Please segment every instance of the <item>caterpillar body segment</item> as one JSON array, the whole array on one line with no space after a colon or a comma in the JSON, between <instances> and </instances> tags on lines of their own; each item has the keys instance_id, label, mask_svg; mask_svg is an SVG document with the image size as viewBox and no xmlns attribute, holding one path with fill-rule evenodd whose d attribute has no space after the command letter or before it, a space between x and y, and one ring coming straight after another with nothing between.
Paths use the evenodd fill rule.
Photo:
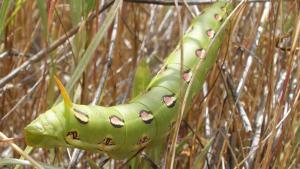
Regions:
<instances>
[{"instance_id":1,"label":"caterpillar body segment","mask_svg":"<svg viewBox=\"0 0 300 169\"><path fill-rule=\"evenodd\" d=\"M28 145L43 147L53 147L57 146L70 147L75 147L92 151L100 152L104 152L113 158L118 159L128 158L146 146L150 146L166 138L174 125L178 114L180 89L184 93L191 84L191 94L186 103L191 103L193 97L201 88L207 73L214 64L216 60L217 53L222 41L222 36L215 36L232 7L231 3L222 2L218 2L208 9L201 15L195 18L191 26L183 38L183 65L181 73L180 62L181 49L179 44L175 49L166 59L165 64L149 84L146 91L135 98L126 104L107 107L75 104L71 102L67 93L57 78L57 83L65 100L54 106L28 125L25 129L25 139ZM197 68L199 63L200 65L199 69ZM195 80L191 82L194 76Z\"/></svg>"}]
</instances>

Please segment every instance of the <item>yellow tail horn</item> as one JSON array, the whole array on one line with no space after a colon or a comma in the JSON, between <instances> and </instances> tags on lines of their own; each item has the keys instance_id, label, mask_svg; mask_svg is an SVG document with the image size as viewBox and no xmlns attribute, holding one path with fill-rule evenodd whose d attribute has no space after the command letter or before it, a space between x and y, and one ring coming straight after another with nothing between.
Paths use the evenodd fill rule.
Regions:
<instances>
[{"instance_id":1,"label":"yellow tail horn","mask_svg":"<svg viewBox=\"0 0 300 169\"><path fill-rule=\"evenodd\" d=\"M69 96L67 91L60 80L55 76L54 77L54 78L59 89L64 100L64 102L66 105L66 106L70 108L71 106L72 108L72 102Z\"/></svg>"}]
</instances>

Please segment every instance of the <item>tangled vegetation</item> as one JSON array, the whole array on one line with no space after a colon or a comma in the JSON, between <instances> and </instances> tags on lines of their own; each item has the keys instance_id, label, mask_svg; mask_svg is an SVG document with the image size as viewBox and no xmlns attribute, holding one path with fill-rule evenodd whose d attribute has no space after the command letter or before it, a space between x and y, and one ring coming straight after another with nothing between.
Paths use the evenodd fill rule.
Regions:
<instances>
[{"instance_id":1,"label":"tangled vegetation","mask_svg":"<svg viewBox=\"0 0 300 169\"><path fill-rule=\"evenodd\" d=\"M164 60L175 48L182 49L185 43L183 36L194 18L202 14L204 9L213 6L211 0L177 0L132 0L106 1L88 0L84 1L70 0L35 1L31 0L1 0L0 13L0 168L33 168L199 168L300 168L300 162L300 115L299 111L300 79L299 55L300 51L300 2L296 0L263 0L233 1L234 8L222 22L226 22L226 28L221 29L224 36L216 60L209 71L201 91L193 91L195 98L189 101L190 108L186 110L186 116L178 118L165 142L144 148L122 160L111 159L107 154L62 147L50 148L29 147L24 140L24 128L41 114L48 110L60 100L60 94L55 82L55 77L59 77L72 99L73 103L88 105L112 106L127 103L133 98L144 91L151 80L163 66ZM178 99L179 109L185 106L185 98ZM216 15L214 19L223 19ZM207 31L209 37L213 32ZM183 65L180 69L185 72Z\"/></svg>"}]
</instances>

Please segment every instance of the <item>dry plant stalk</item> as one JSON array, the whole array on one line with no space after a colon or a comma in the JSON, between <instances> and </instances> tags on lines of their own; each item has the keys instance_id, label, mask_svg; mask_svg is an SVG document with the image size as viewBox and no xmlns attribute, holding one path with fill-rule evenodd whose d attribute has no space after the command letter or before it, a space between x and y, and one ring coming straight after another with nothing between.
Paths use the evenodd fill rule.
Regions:
<instances>
[{"instance_id":1,"label":"dry plant stalk","mask_svg":"<svg viewBox=\"0 0 300 169\"><path fill-rule=\"evenodd\" d=\"M203 91L197 94L180 126L175 147L174 168L226 168L296 168L300 166L299 151L299 102L300 90L299 81L300 75L299 64L300 42L299 37L300 27L299 2L295 0L281 1L253 1L246 3L231 23L230 30L225 33L231 36L223 40L223 45L218 54L218 59L206 79ZM0 38L0 129L8 138L0 139L0 165L12 165L16 163L1 163L3 158L18 159L21 153L13 151L12 142L22 148L26 146L22 138L24 127L40 114L52 106L59 93L55 86L53 75L59 75L64 83L68 82L84 53L104 21L111 6L102 1L83 4L70 1L54 1L46 5L47 26L40 16L40 8L35 0L11 2L5 16L4 32ZM185 32L194 15L202 14L204 8L209 7L210 3L179 3L178 10L172 4L160 5L156 3L146 4L142 1L134 0L123 3L113 24L109 28L93 55L80 80L75 83L71 94L74 102L88 104L100 98L99 104L109 106L129 101L135 70L142 58L146 58L153 74L157 72L163 61L180 40L180 29ZM66 168L70 164L74 167L83 168L91 167L91 160L98 164L106 161L106 156L88 151L80 155L82 159L77 158L76 162L70 163L70 157L63 148L58 151L49 151L45 149L35 149L29 154L39 166L41 162ZM155 150L144 150L131 161L117 160L109 160L104 167L117 168L129 165L133 168L154 166L162 168L166 166L167 151L170 145L165 145ZM42 27L46 27L49 31L46 39L42 34ZM12 72L17 72L9 80L5 80ZM116 21L118 17L118 29L113 29ZM178 14L181 18L181 24L178 23Z\"/></svg>"}]
</instances>

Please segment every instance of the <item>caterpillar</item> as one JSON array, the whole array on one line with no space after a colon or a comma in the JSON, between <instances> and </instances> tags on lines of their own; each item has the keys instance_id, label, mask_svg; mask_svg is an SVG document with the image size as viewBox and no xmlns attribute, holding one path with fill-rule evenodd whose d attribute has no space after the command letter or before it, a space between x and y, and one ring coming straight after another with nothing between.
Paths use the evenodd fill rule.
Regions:
<instances>
[{"instance_id":1,"label":"caterpillar","mask_svg":"<svg viewBox=\"0 0 300 169\"><path fill-rule=\"evenodd\" d=\"M109 107L76 104L72 102L62 84L56 77L56 81L63 97L63 101L45 112L25 127L25 140L27 144L33 146L50 148L58 146L67 147L74 147L95 152L105 152L111 157L117 159L123 159L134 154L144 147L154 145L158 142L164 140L173 127L178 116L179 100L179 88L184 93L190 84L191 94L186 103L191 103L192 99L201 88L204 82L206 75L215 62L218 50L220 48L223 35L216 36L216 34L231 10L232 4L228 2L217 2L193 20L191 25L183 37L182 45L178 44L174 51L167 57L161 69L148 85L147 90L126 104ZM181 52L183 56L182 70L181 68ZM200 66L196 71L196 66L200 62ZM190 83L193 77L195 77L194 83Z\"/></svg>"}]
</instances>

